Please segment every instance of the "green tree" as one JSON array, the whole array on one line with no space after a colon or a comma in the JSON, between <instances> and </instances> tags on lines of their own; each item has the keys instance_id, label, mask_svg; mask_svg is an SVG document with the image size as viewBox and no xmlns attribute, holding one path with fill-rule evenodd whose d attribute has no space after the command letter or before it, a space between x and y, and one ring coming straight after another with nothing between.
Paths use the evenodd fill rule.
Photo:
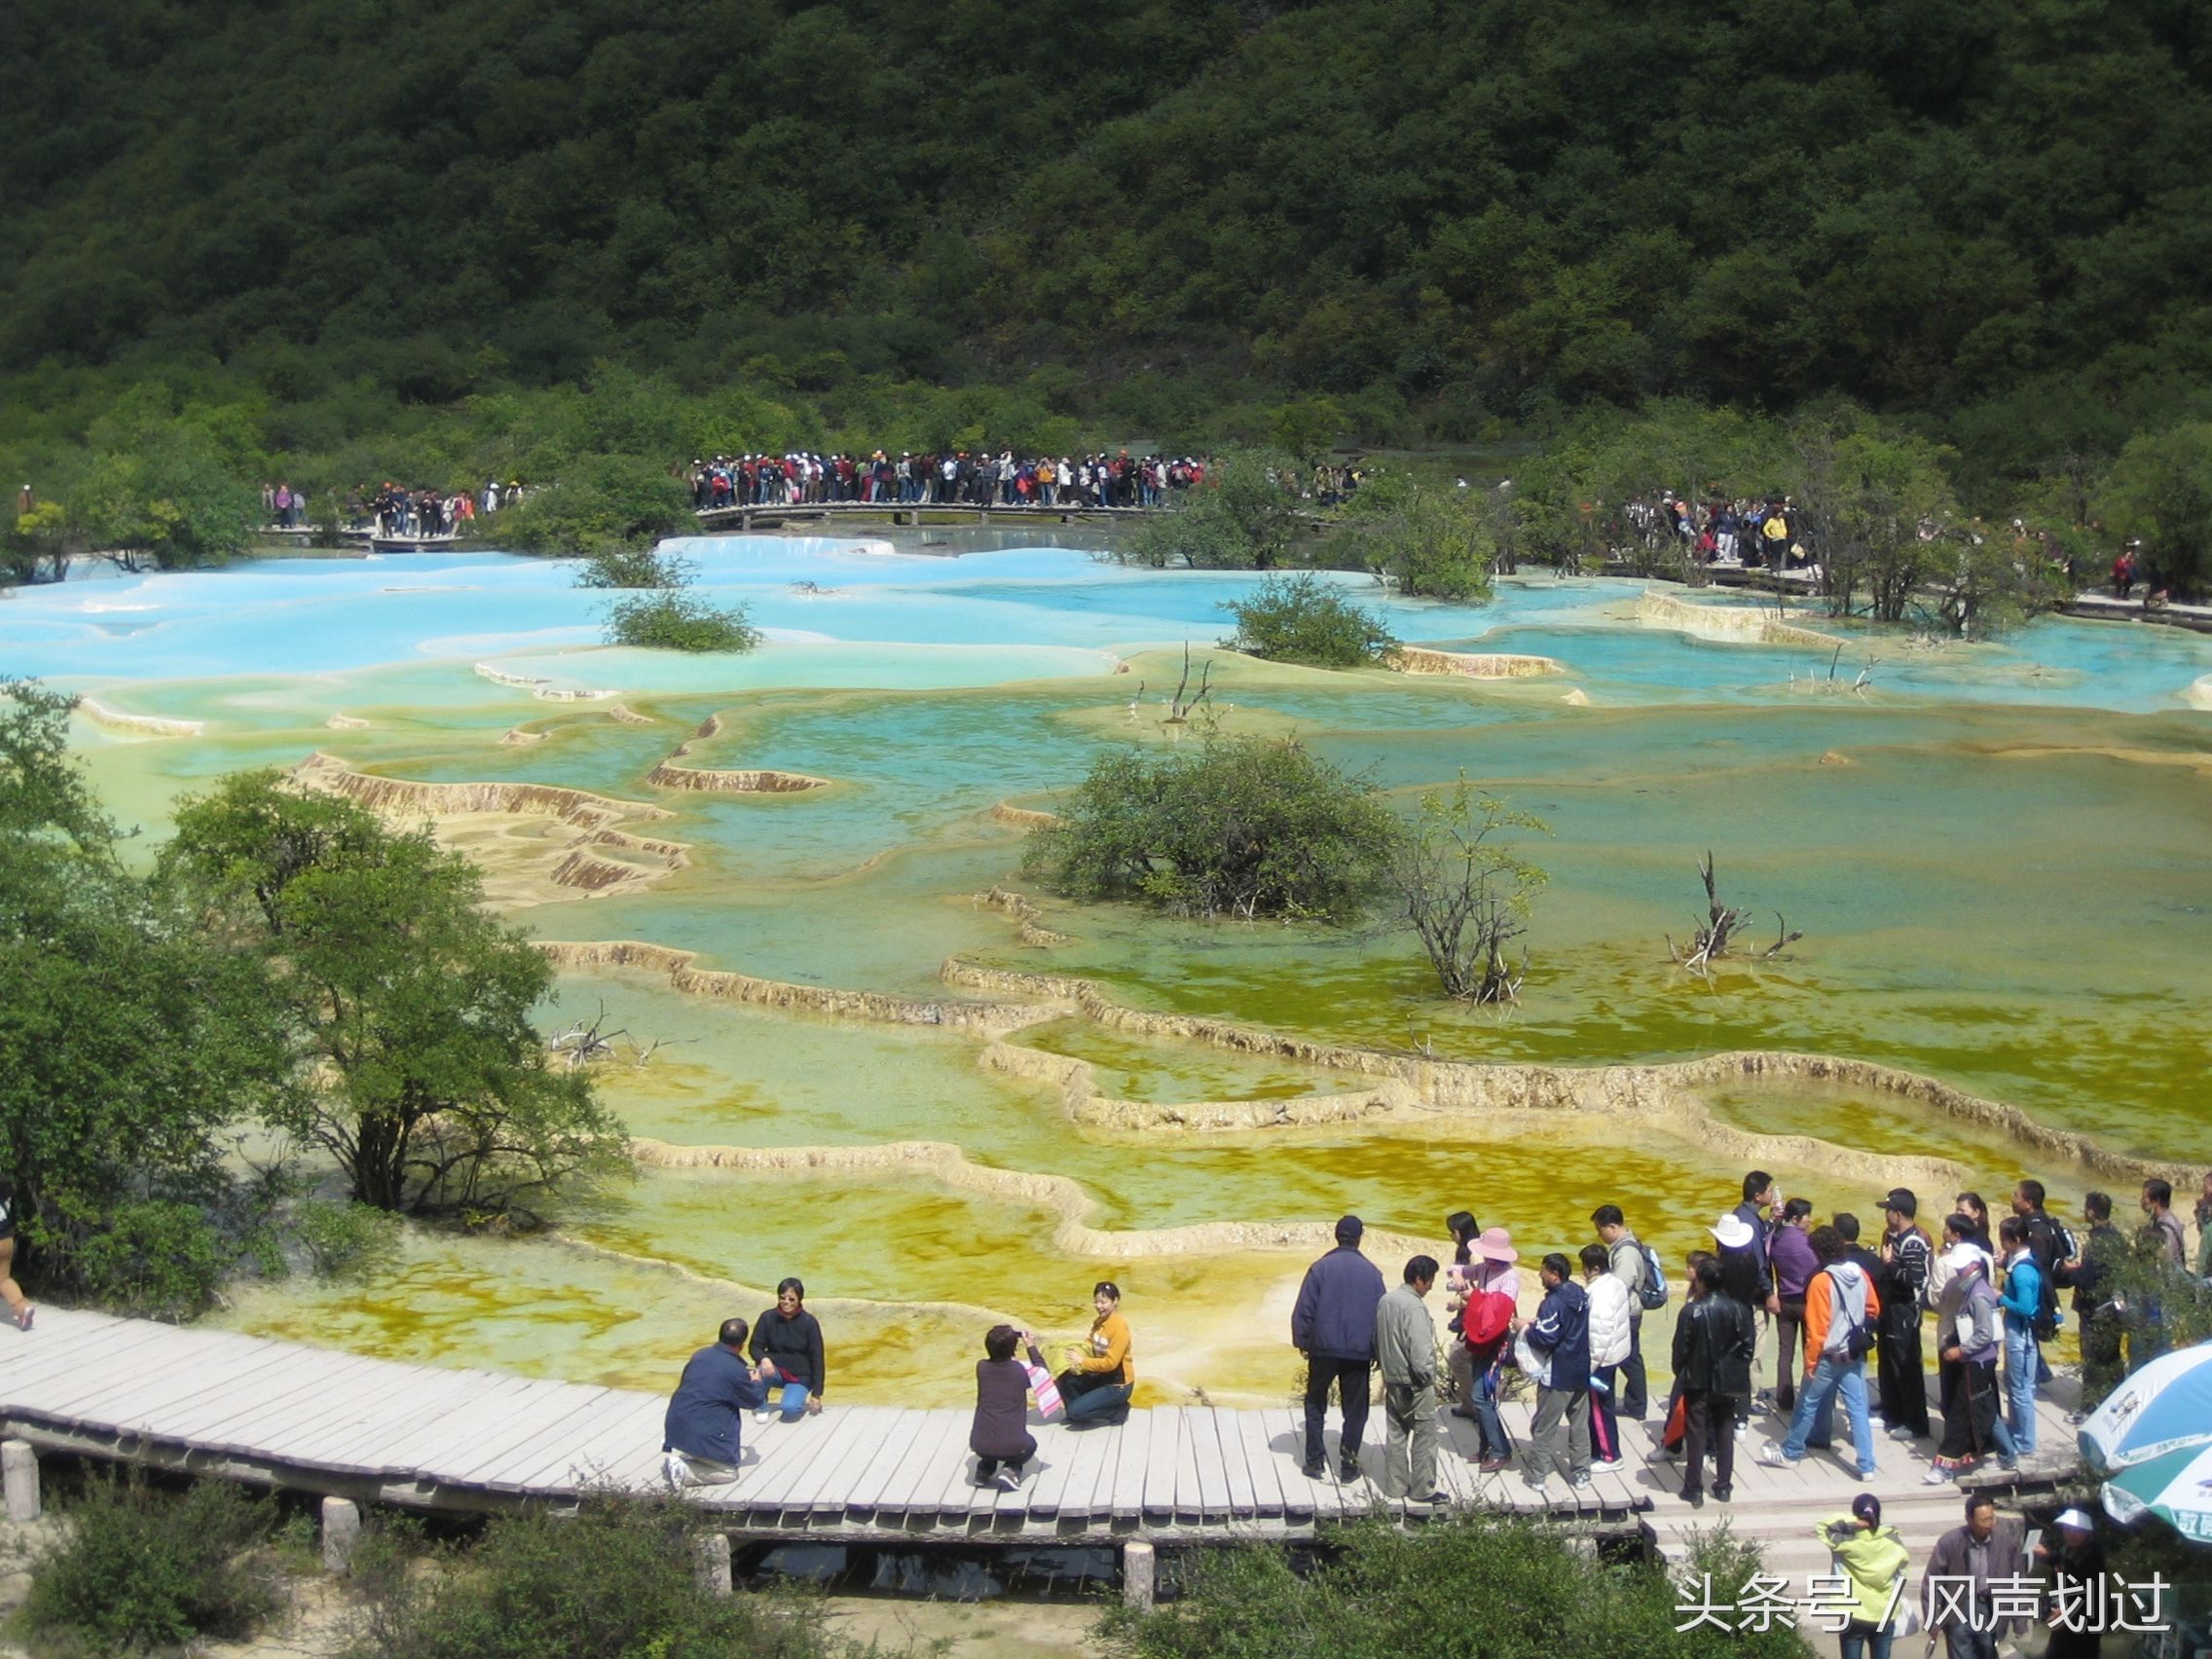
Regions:
<instances>
[{"instance_id":1,"label":"green tree","mask_svg":"<svg viewBox=\"0 0 2212 1659\"><path fill-rule=\"evenodd\" d=\"M700 595L680 589L654 589L615 602L608 612L608 643L615 645L694 652L745 652L756 648L762 638L741 604L719 608Z\"/></svg>"},{"instance_id":2,"label":"green tree","mask_svg":"<svg viewBox=\"0 0 2212 1659\"><path fill-rule=\"evenodd\" d=\"M1301 530L1297 465L1290 456L1272 450L1232 450L1220 457L1201 486L1185 492L1186 501L1173 512L1149 521L1114 549L1113 558L1161 568L1274 570L1287 562L1293 541Z\"/></svg>"},{"instance_id":3,"label":"green tree","mask_svg":"<svg viewBox=\"0 0 2212 1659\"><path fill-rule=\"evenodd\" d=\"M188 1313L204 1305L231 1257L207 1211L228 1195L220 1134L234 1119L275 1111L285 1097L291 1055L259 966L203 938L163 889L130 876L114 854L115 833L65 750L68 699L19 682L0 682L0 1165L15 1185L23 1272L31 1280L116 1301L135 1311Z\"/></svg>"},{"instance_id":4,"label":"green tree","mask_svg":"<svg viewBox=\"0 0 2212 1659\"><path fill-rule=\"evenodd\" d=\"M182 802L163 866L196 895L209 919L269 964L274 994L303 1055L306 1079L275 1115L276 1124L332 1154L360 1202L390 1210L529 1220L554 1192L622 1166L622 1136L583 1071L552 1066L529 1012L550 994L553 970L524 936L481 910L481 879L463 857L439 849L427 831L396 832L351 801L288 792L275 771L234 775L210 793Z\"/></svg>"},{"instance_id":5,"label":"green tree","mask_svg":"<svg viewBox=\"0 0 2212 1659\"><path fill-rule=\"evenodd\" d=\"M1402 827L1372 788L1319 759L1296 742L1213 738L1190 752L1149 759L1132 750L1102 754L1055 824L1032 832L1022 868L1075 898L1147 900L1176 914L1260 916L1344 920L1357 913L1378 889Z\"/></svg>"},{"instance_id":6,"label":"green tree","mask_svg":"<svg viewBox=\"0 0 2212 1659\"><path fill-rule=\"evenodd\" d=\"M126 568L182 569L223 563L245 550L264 514L255 489L230 471L218 438L196 424L179 422L134 427L117 442L127 445L98 455L71 498L71 511L79 531L94 551L113 557Z\"/></svg>"},{"instance_id":7,"label":"green tree","mask_svg":"<svg viewBox=\"0 0 2212 1659\"><path fill-rule=\"evenodd\" d=\"M1523 858L1501 834L1514 829L1548 834L1544 822L1476 789L1462 775L1452 792L1431 791L1422 796L1417 818L1398 845L1390 875L1403 925L1418 935L1447 997L1482 1003L1515 1001L1528 968L1525 948L1517 965L1507 960L1507 945L1527 932L1533 895L1549 881L1546 870Z\"/></svg>"},{"instance_id":8,"label":"green tree","mask_svg":"<svg viewBox=\"0 0 2212 1659\"><path fill-rule=\"evenodd\" d=\"M1831 615L1850 615L1858 592L1865 591L1875 621L1901 622L1922 586L1937 570L1949 568L1948 545L1957 509L1946 471L1946 451L1917 436L1886 431L1864 424L1840 433L1825 425L1809 424L1798 435L1797 477L1802 533L1822 566L1823 586Z\"/></svg>"},{"instance_id":9,"label":"green tree","mask_svg":"<svg viewBox=\"0 0 2212 1659\"><path fill-rule=\"evenodd\" d=\"M2141 539L2141 574L2152 589L2167 588L2175 599L2192 602L2212 589L2212 423L2194 422L2141 435L2127 442L2109 470L2102 493L2106 522L2120 535Z\"/></svg>"},{"instance_id":10,"label":"green tree","mask_svg":"<svg viewBox=\"0 0 2212 1659\"><path fill-rule=\"evenodd\" d=\"M1402 471L1378 471L1351 498L1340 513L1342 528L1335 533L1367 565L1406 595L1462 602L1487 598L1492 591L1492 573L1498 558L1498 520L1487 496L1452 485L1426 484ZM1346 550L1332 545L1328 550L1333 563Z\"/></svg>"},{"instance_id":11,"label":"green tree","mask_svg":"<svg viewBox=\"0 0 2212 1659\"><path fill-rule=\"evenodd\" d=\"M1378 662L1397 644L1379 615L1352 603L1340 588L1308 571L1268 579L1245 598L1221 605L1238 623L1236 635L1221 642L1224 647L1268 660L1337 669L1360 667Z\"/></svg>"},{"instance_id":12,"label":"green tree","mask_svg":"<svg viewBox=\"0 0 2212 1659\"><path fill-rule=\"evenodd\" d=\"M689 495L682 483L669 472L670 461L618 453L581 456L549 486L525 496L517 507L474 520L477 537L527 552L588 555L647 547L691 523Z\"/></svg>"}]
</instances>

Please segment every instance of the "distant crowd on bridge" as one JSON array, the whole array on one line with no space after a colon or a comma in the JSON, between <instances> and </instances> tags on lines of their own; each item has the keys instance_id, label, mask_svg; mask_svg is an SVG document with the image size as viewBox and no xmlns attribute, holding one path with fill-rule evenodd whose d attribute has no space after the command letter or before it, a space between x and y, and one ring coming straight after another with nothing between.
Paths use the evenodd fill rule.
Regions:
<instances>
[{"instance_id":1,"label":"distant crowd on bridge","mask_svg":"<svg viewBox=\"0 0 2212 1659\"><path fill-rule=\"evenodd\" d=\"M1125 449L1114 454L1051 457L980 452L829 454L806 452L696 459L682 473L699 512L734 507L848 503L1118 508L1157 508L1206 480L1210 462L1203 457L1133 456Z\"/></svg>"},{"instance_id":2,"label":"distant crowd on bridge","mask_svg":"<svg viewBox=\"0 0 2212 1659\"><path fill-rule=\"evenodd\" d=\"M2168 1181L2145 1180L2136 1198L2141 1225L2123 1232L2109 1194L2088 1192L2076 1229L2049 1214L2042 1182L2021 1179L2001 1217L1973 1191L1956 1194L1936 1220L1911 1189L1895 1188L1871 1202L1878 1225L1842 1210L1818 1220L1815 1204L1754 1169L1675 1278L1613 1202L1592 1211L1588 1243L1541 1256L1526 1311L1522 1259L1509 1231L1460 1209L1447 1218L1453 1260L1413 1255L1393 1289L1363 1250L1364 1224L1351 1214L1335 1224L1336 1246L1309 1267L1292 1309L1289 1338L1304 1366L1303 1475L1326 1479L1331 1394L1341 1417L1335 1475L1345 1485L1365 1481L1366 1432L1379 1370L1385 1434L1379 1487L1385 1497L1436 1507L1453 1501L1437 1483L1439 1405L1474 1424L1481 1473L1515 1470L1538 1493L1555 1480L1577 1492L1630 1456L1622 1432L1660 1407L1640 1456L1680 1461L1683 1503L1732 1502L1738 1443L1760 1414L1773 1414L1779 1434L1756 1460L1783 1469L1830 1452L1863 1484L1877 1477L1877 1432L1922 1463L1921 1483L1945 1487L1989 1459L2009 1473L2039 1454L2036 1398L2053 1377L2044 1351L2072 1315L2087 1385L2099 1392L2171 1346L2157 1295L2131 1297L2121 1278L2131 1261L2163 1277L2212 1279L2212 1172L2196 1200L2194 1253ZM823 1331L794 1276L755 1323L734 1316L687 1363L664 1418L664 1476L672 1492L737 1481L743 1415L792 1421L822 1411L828 1373ZM1056 1376L1033 1332L1001 1322L982 1334L969 1448L976 1486L1020 1492L1039 1450L1029 1412L1083 1429L1125 1420L1137 1381L1132 1332L1116 1283L1097 1283L1089 1331L1064 1345ZM1995 1534L1995 1500L1977 1493L1922 1573L1920 1603L1957 1659L1995 1659L2000 1626L1988 1583L2026 1567L2023 1538ZM1822 1529L1855 1600L1844 1653L1886 1655L1903 1608L1904 1553L1871 1491ZM2094 1521L2069 1509L2042 1551L2060 1577L2103 1572ZM1680 1293L1670 1350L1672 1388L1661 1401L1649 1389L1642 1325ZM1528 1444L1517 1448L1498 1408L1507 1396L1534 1391ZM1932 1413L1923 1342L1934 1316L1936 1393ZM2092 1654L2065 1629L2054 1626L2050 1654ZM1442 1341L1428 1303L1442 1287ZM1773 1383L1757 1383L1770 1339Z\"/></svg>"}]
</instances>

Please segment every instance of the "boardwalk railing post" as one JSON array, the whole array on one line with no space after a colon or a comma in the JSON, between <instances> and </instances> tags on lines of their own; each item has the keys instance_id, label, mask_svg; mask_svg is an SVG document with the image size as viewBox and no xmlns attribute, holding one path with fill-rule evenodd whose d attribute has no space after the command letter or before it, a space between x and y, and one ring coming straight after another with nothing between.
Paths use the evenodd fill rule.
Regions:
<instances>
[{"instance_id":1,"label":"boardwalk railing post","mask_svg":"<svg viewBox=\"0 0 2212 1659\"><path fill-rule=\"evenodd\" d=\"M1122 1561L1123 1598L1125 1605L1138 1611L1151 1611L1155 1602L1157 1562L1155 1546L1147 1540L1133 1539L1124 1544Z\"/></svg>"},{"instance_id":2,"label":"boardwalk railing post","mask_svg":"<svg viewBox=\"0 0 2212 1659\"><path fill-rule=\"evenodd\" d=\"M726 1597L733 1594L731 1548L728 1534L719 1530L699 1536L694 1542L694 1568L697 1585L704 1594Z\"/></svg>"},{"instance_id":3,"label":"boardwalk railing post","mask_svg":"<svg viewBox=\"0 0 2212 1659\"><path fill-rule=\"evenodd\" d=\"M37 1520L42 1512L40 1474L35 1451L29 1442L19 1439L9 1439L0 1444L0 1478L4 1478L4 1487L7 1517L11 1522L23 1523Z\"/></svg>"},{"instance_id":4,"label":"boardwalk railing post","mask_svg":"<svg viewBox=\"0 0 2212 1659\"><path fill-rule=\"evenodd\" d=\"M323 1567L328 1572L341 1575L350 1573L351 1560L359 1538L361 1520L359 1507L350 1500L327 1495L321 1502L321 1555Z\"/></svg>"}]
</instances>

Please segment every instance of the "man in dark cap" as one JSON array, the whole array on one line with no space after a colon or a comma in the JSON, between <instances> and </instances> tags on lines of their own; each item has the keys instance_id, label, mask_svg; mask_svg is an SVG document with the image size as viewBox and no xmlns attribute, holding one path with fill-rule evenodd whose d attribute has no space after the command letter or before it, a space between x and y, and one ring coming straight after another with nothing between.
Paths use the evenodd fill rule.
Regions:
<instances>
[{"instance_id":1,"label":"man in dark cap","mask_svg":"<svg viewBox=\"0 0 2212 1659\"><path fill-rule=\"evenodd\" d=\"M1886 1223L1880 1253L1883 1272L1877 1282L1882 1304L1877 1325L1877 1379L1880 1413L1892 1437L1903 1442L1931 1435L1922 1346L1924 1295L1933 1258L1933 1241L1916 1223L1917 1199L1911 1189L1893 1189L1882 1201Z\"/></svg>"},{"instance_id":2,"label":"man in dark cap","mask_svg":"<svg viewBox=\"0 0 2212 1659\"><path fill-rule=\"evenodd\" d=\"M1357 1215L1346 1215L1335 1227L1336 1247L1309 1267L1292 1314L1292 1342L1307 1360L1304 1472L1309 1479L1321 1479L1326 1471L1323 1432L1331 1384L1337 1385L1342 1415L1339 1478L1346 1482L1360 1479L1359 1452L1368 1413L1378 1306L1386 1294L1382 1273L1358 1249L1364 1227Z\"/></svg>"}]
</instances>

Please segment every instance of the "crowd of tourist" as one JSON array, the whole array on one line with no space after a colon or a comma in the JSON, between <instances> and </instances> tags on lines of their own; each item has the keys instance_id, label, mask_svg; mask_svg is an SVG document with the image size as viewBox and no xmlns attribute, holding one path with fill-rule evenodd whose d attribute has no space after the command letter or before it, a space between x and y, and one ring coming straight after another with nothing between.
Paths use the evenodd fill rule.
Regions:
<instances>
[{"instance_id":1,"label":"crowd of tourist","mask_svg":"<svg viewBox=\"0 0 2212 1659\"><path fill-rule=\"evenodd\" d=\"M682 474L699 512L736 506L818 504L842 502L1004 506L1160 507L1171 495L1203 483L1210 462L1198 457L1132 456L1124 449L1114 455L1018 457L1009 449L995 454L959 451L931 454L874 452L868 455L800 453L694 459Z\"/></svg>"},{"instance_id":2,"label":"crowd of tourist","mask_svg":"<svg viewBox=\"0 0 2212 1659\"><path fill-rule=\"evenodd\" d=\"M2036 1400L2051 1375L2043 1350L2073 1313L2087 1387L2097 1393L2166 1348L2157 1295L2129 1304L2119 1271L2137 1258L2163 1273L2212 1279L2212 1174L2194 1205L2199 1237L2193 1263L2166 1180L2144 1181L2133 1237L2116 1224L2111 1195L2088 1192L2078 1234L2050 1215L2040 1181L2018 1181L1999 1218L1975 1192L1958 1193L1933 1229L1914 1191L1897 1187L1877 1200L1878 1232L1842 1210L1825 1218L1756 1169L1741 1180L1741 1201L1707 1228L1711 1243L1686 1252L1669 1356L1673 1381L1650 1434L1657 1457L1679 1460L1684 1504L1732 1501L1738 1443L1761 1410L1779 1418L1783 1435L1757 1460L1783 1468L1833 1449L1863 1483L1876 1477L1878 1434L1926 1457L1925 1484L1944 1486L1988 1458L2009 1471L2039 1451ZM1327 1478L1325 1426L1333 1393L1340 1415L1337 1478L1358 1482L1377 1372L1384 1421L1383 1494L1417 1503L1449 1503L1437 1481L1439 1406L1475 1424L1474 1461L1486 1475L1517 1468L1530 1489L1590 1487L1595 1469L1626 1460L1623 1431L1652 1410L1642 1326L1677 1291L1658 1251L1639 1238L1617 1203L1593 1210L1588 1243L1540 1257L1526 1311L1521 1257L1509 1231L1458 1210L1447 1218L1452 1262L1415 1254L1392 1288L1363 1250L1364 1224L1351 1214L1335 1224L1335 1246L1308 1268L1291 1312L1290 1341L1305 1363L1302 1473ZM664 1473L671 1490L737 1480L742 1414L792 1419L821 1410L826 1370L821 1329L793 1277L756 1323L733 1317L686 1365L665 1418ZM1124 1420L1136 1382L1131 1332L1115 1283L1097 1283L1088 1337L1068 1345L1055 1377L1032 1333L1000 1323L984 1334L969 1445L977 1486L1017 1492L1038 1450L1028 1410L1083 1427ZM1903 1559L1873 1493L1821 1528L1862 1602L1843 1652L1886 1654ZM1996 1511L1979 1495L1968 1499L1965 1525L1936 1544L1936 1564L1965 1553L1986 1567ZM2095 1529L2079 1511L2067 1511L2044 1554L2064 1570L2090 1571ZM1955 1659L1995 1659L1976 1605L1940 1624ZM1527 1446L1518 1449L1498 1408L1524 1385L1535 1394ZM1936 1411L1932 1415L1923 1342L1934 1317ZM1763 1331L1773 1331L1773 1384L1757 1387ZM1442 1281L1443 1343L1426 1302Z\"/></svg>"},{"instance_id":3,"label":"crowd of tourist","mask_svg":"<svg viewBox=\"0 0 2212 1659\"><path fill-rule=\"evenodd\" d=\"M492 515L519 496L520 485L503 486L489 480L480 492L409 489L387 480L377 489L357 485L349 495L345 510L348 529L373 529L376 535L397 539L424 539L453 538L481 514Z\"/></svg>"},{"instance_id":4,"label":"crowd of tourist","mask_svg":"<svg viewBox=\"0 0 2212 1659\"><path fill-rule=\"evenodd\" d=\"M1651 548L1674 544L1698 563L1783 571L1810 567L1815 561L1803 541L1802 512L1788 497L1693 499L1666 489L1629 500L1621 509L1628 528Z\"/></svg>"}]
</instances>

